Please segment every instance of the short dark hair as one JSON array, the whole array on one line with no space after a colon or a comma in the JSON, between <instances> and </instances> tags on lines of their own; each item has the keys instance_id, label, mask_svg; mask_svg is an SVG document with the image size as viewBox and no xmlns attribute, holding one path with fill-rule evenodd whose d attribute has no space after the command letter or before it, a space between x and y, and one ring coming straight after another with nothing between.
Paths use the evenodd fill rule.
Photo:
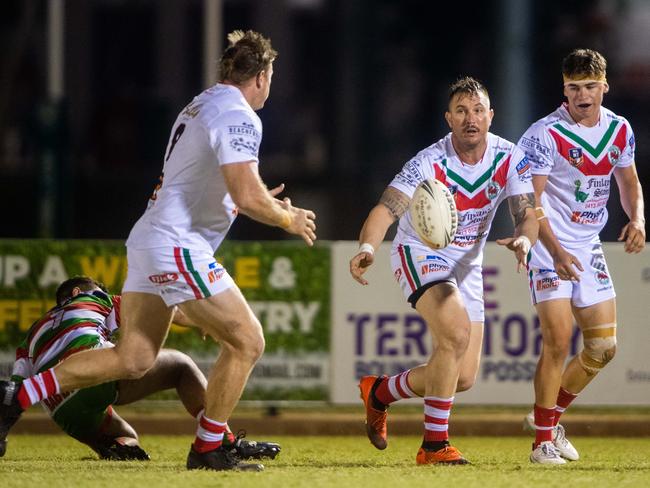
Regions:
<instances>
[{"instance_id":1,"label":"short dark hair","mask_svg":"<svg viewBox=\"0 0 650 488\"><path fill-rule=\"evenodd\" d=\"M219 81L229 81L236 84L240 84L251 78L256 76L270 65L279 54L272 48L270 39L264 38L261 34L251 30L244 32L240 30L236 30L228 34L229 45L225 50L219 62Z\"/></svg>"},{"instance_id":2,"label":"short dark hair","mask_svg":"<svg viewBox=\"0 0 650 488\"><path fill-rule=\"evenodd\" d=\"M83 291L90 291L96 288L99 288L106 292L107 290L105 286L101 283L96 281L89 277L85 276L75 276L63 282L57 287L56 294L56 301L57 305L61 305L71 298L73 289L78 287Z\"/></svg>"},{"instance_id":3,"label":"short dark hair","mask_svg":"<svg viewBox=\"0 0 650 488\"><path fill-rule=\"evenodd\" d=\"M469 76L461 77L449 86L449 101L451 101L456 94L463 94L473 96L482 93L489 99L489 94L487 89L481 82L474 78Z\"/></svg>"},{"instance_id":4,"label":"short dark hair","mask_svg":"<svg viewBox=\"0 0 650 488\"><path fill-rule=\"evenodd\" d=\"M596 77L605 77L606 73L607 63L603 55L594 50L588 49L574 49L562 60L562 71L563 75L570 78L587 76L588 75Z\"/></svg>"}]
</instances>

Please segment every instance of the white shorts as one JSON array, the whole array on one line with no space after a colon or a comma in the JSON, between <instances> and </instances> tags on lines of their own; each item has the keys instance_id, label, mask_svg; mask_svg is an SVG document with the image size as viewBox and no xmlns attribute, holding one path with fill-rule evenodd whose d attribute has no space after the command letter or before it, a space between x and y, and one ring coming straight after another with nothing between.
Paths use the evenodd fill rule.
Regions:
<instances>
[{"instance_id":1,"label":"white shorts","mask_svg":"<svg viewBox=\"0 0 650 488\"><path fill-rule=\"evenodd\" d=\"M405 245L399 244L391 249L391 264L394 275L408 302L415 308L415 304L425 290L435 284L441 282L451 282L458 288L471 322L484 322L484 314L482 267L478 265L461 265L433 250L425 246Z\"/></svg>"},{"instance_id":2,"label":"white shorts","mask_svg":"<svg viewBox=\"0 0 650 488\"><path fill-rule=\"evenodd\" d=\"M576 269L580 279L579 283L560 279L554 268L553 260L545 247L539 242L531 249L531 258L528 264L528 272L531 296L533 305L541 302L555 299L568 298L575 307L585 307L611 299L616 296L601 244L598 242L576 249L567 248L566 250L577 258L584 269L583 273Z\"/></svg>"},{"instance_id":3,"label":"white shorts","mask_svg":"<svg viewBox=\"0 0 650 488\"><path fill-rule=\"evenodd\" d=\"M123 288L123 292L142 292L160 295L167 305L172 306L190 300L195 300L218 294L235 285L234 281L221 264L217 263L213 255L204 251L197 251L176 247L159 248L138 250L127 248L128 273Z\"/></svg>"}]
</instances>

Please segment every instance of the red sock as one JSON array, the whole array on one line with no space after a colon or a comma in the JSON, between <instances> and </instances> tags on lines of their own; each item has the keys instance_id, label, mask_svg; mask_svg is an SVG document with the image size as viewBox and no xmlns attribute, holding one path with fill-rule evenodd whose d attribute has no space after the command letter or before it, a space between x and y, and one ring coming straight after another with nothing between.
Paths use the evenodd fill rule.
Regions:
<instances>
[{"instance_id":1,"label":"red sock","mask_svg":"<svg viewBox=\"0 0 650 488\"><path fill-rule=\"evenodd\" d=\"M208 418L202 414L197 429L196 437L193 446L194 450L201 453L213 450L221 447L224 435L228 428L227 423L222 423Z\"/></svg>"},{"instance_id":2,"label":"red sock","mask_svg":"<svg viewBox=\"0 0 650 488\"><path fill-rule=\"evenodd\" d=\"M441 398L427 395L424 399L424 408L425 418L424 425L425 429L424 436L424 441L429 442L444 441L448 440L448 421L453 403L454 397L448 398Z\"/></svg>"},{"instance_id":3,"label":"red sock","mask_svg":"<svg viewBox=\"0 0 650 488\"><path fill-rule=\"evenodd\" d=\"M412 391L408 383L408 376L411 370L408 370L397 375L389 377L380 383L375 391L375 397L381 404L388 405L400 399L419 397L418 395Z\"/></svg>"},{"instance_id":4,"label":"red sock","mask_svg":"<svg viewBox=\"0 0 650 488\"><path fill-rule=\"evenodd\" d=\"M573 394L561 387L559 391L558 397L556 402L554 424L552 425L556 426L559 422L560 417L568 407L571 403L577 396L577 394Z\"/></svg>"},{"instance_id":5,"label":"red sock","mask_svg":"<svg viewBox=\"0 0 650 488\"><path fill-rule=\"evenodd\" d=\"M536 431L535 438L535 447L537 447L541 442L552 441L555 412L555 408L543 408L535 404L534 409L535 427Z\"/></svg>"},{"instance_id":6,"label":"red sock","mask_svg":"<svg viewBox=\"0 0 650 488\"><path fill-rule=\"evenodd\" d=\"M17 395L17 399L21 407L25 410L32 405L52 396L59 393L61 391L53 369L50 369L24 380Z\"/></svg>"}]
</instances>

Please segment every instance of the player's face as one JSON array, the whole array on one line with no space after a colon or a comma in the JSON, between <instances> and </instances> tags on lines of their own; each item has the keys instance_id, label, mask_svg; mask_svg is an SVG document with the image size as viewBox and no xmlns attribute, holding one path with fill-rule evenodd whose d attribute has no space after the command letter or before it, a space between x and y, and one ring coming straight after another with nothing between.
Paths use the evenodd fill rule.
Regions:
<instances>
[{"instance_id":1,"label":"player's face","mask_svg":"<svg viewBox=\"0 0 650 488\"><path fill-rule=\"evenodd\" d=\"M445 115L445 117L452 132L454 139L465 147L470 148L475 147L486 141L487 136L493 116L493 111L490 107L490 103L489 98L482 92L470 95L463 93L456 94L450 102L448 110Z\"/></svg>"},{"instance_id":2,"label":"player's face","mask_svg":"<svg viewBox=\"0 0 650 488\"><path fill-rule=\"evenodd\" d=\"M567 98L570 113L577 122L593 119L593 122L597 122L604 95L609 89L608 85L602 81L582 82L570 82L565 85L564 90L564 94Z\"/></svg>"}]
</instances>

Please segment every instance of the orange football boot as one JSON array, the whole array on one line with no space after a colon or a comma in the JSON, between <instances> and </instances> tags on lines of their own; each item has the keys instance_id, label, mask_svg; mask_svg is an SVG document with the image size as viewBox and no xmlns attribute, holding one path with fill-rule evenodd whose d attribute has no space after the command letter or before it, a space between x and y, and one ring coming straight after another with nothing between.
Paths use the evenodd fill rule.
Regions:
<instances>
[{"instance_id":1,"label":"orange football boot","mask_svg":"<svg viewBox=\"0 0 650 488\"><path fill-rule=\"evenodd\" d=\"M386 376L379 377L372 375L362 377L359 384L360 396L364 403L366 411L366 430L367 436L372 444L378 449L382 450L387 447L387 428L386 424L388 407L384 410L378 410L373 407L372 398L374 391L379 384Z\"/></svg>"},{"instance_id":2,"label":"orange football boot","mask_svg":"<svg viewBox=\"0 0 650 488\"><path fill-rule=\"evenodd\" d=\"M427 451L422 448L419 449L416 458L416 462L418 465L437 464L459 465L462 464L470 464L454 446L447 446L437 451Z\"/></svg>"}]
</instances>

